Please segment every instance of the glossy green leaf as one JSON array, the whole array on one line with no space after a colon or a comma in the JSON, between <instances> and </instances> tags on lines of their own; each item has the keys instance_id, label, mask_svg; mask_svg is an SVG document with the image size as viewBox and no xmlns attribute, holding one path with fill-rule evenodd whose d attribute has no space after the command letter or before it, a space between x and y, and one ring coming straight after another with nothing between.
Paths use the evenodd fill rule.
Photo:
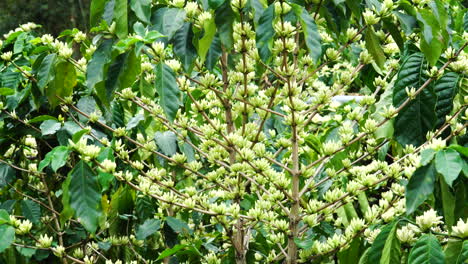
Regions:
<instances>
[{"instance_id":1,"label":"glossy green leaf","mask_svg":"<svg viewBox=\"0 0 468 264\"><path fill-rule=\"evenodd\" d=\"M163 153L168 156L171 156L175 154L177 150L177 136L171 131L161 132L157 131L154 136L156 143Z\"/></svg>"},{"instance_id":2,"label":"glossy green leaf","mask_svg":"<svg viewBox=\"0 0 468 264\"><path fill-rule=\"evenodd\" d=\"M0 163L0 188L2 188L6 186L13 181L13 180L16 176L16 172L12 167L7 164L3 163Z\"/></svg>"},{"instance_id":3,"label":"glossy green leaf","mask_svg":"<svg viewBox=\"0 0 468 264\"><path fill-rule=\"evenodd\" d=\"M71 208L73 208L78 219L88 232L94 233L98 227L99 219L101 215L101 194L96 175L86 162L80 160L71 173L71 179L69 188L70 196L70 202Z\"/></svg>"},{"instance_id":4,"label":"glossy green leaf","mask_svg":"<svg viewBox=\"0 0 468 264\"><path fill-rule=\"evenodd\" d=\"M58 146L56 147L46 154L45 158L39 163L38 170L41 171L46 167L50 165L52 170L55 172L60 168L64 166L66 163L68 156L71 151L68 147L64 146Z\"/></svg>"},{"instance_id":5,"label":"glossy green leaf","mask_svg":"<svg viewBox=\"0 0 468 264\"><path fill-rule=\"evenodd\" d=\"M464 156L468 158L468 147L464 147L456 144L452 144L448 147L455 150Z\"/></svg>"},{"instance_id":6,"label":"glossy green leaf","mask_svg":"<svg viewBox=\"0 0 468 264\"><path fill-rule=\"evenodd\" d=\"M434 127L436 120L435 112L436 96L433 90L432 86L428 86L419 94L405 106L395 119L394 127L396 140L403 145L412 144L417 147L426 141L426 134ZM424 73L426 65L423 55L418 52L407 57L404 61L398 73L397 79L394 86L393 93L393 105L398 108L408 97L405 89L413 87L418 90L426 80Z\"/></svg>"},{"instance_id":7,"label":"glossy green leaf","mask_svg":"<svg viewBox=\"0 0 468 264\"><path fill-rule=\"evenodd\" d=\"M54 76L54 66L56 61L57 55L54 53L50 54L49 54L43 59L41 64L38 70L37 77L38 81L37 83L39 88L42 93L44 93L44 89L51 80L53 80Z\"/></svg>"},{"instance_id":8,"label":"glossy green leaf","mask_svg":"<svg viewBox=\"0 0 468 264\"><path fill-rule=\"evenodd\" d=\"M385 242L380 261L380 264L387 264L398 263L400 260L401 255L401 251L400 242L396 235L397 224L395 224L389 234Z\"/></svg>"},{"instance_id":9,"label":"glossy green leaf","mask_svg":"<svg viewBox=\"0 0 468 264\"><path fill-rule=\"evenodd\" d=\"M375 239L369 251L367 263L380 263L384 258L384 251L387 246L385 254L385 258L389 258L388 254L394 250L393 247L395 236L396 229L398 225L397 222L392 222L383 227L380 232ZM387 260L389 259L384 259Z\"/></svg>"},{"instance_id":10,"label":"glossy green leaf","mask_svg":"<svg viewBox=\"0 0 468 264\"><path fill-rule=\"evenodd\" d=\"M184 9L162 7L158 9L153 15L151 20L152 28L158 31L164 35L168 37L168 39L172 39L172 38L176 31L180 29L184 25L186 16Z\"/></svg>"},{"instance_id":11,"label":"glossy green leaf","mask_svg":"<svg viewBox=\"0 0 468 264\"><path fill-rule=\"evenodd\" d=\"M442 248L437 239L434 235L430 234L422 235L414 245L409 254L408 263L413 264L445 264L445 257L443 253Z\"/></svg>"},{"instance_id":12,"label":"glossy green leaf","mask_svg":"<svg viewBox=\"0 0 468 264\"><path fill-rule=\"evenodd\" d=\"M90 24L92 27L96 26L100 23L104 9L106 1L107 0L93 0L91 1L90 10Z\"/></svg>"},{"instance_id":13,"label":"glossy green leaf","mask_svg":"<svg viewBox=\"0 0 468 264\"><path fill-rule=\"evenodd\" d=\"M458 85L461 77L458 73L451 72L446 73L435 82L434 87L434 91L437 97L437 102L435 108L437 119L437 127L441 126L445 121L446 116L449 115L453 107L454 99L457 93L458 89Z\"/></svg>"},{"instance_id":14,"label":"glossy green leaf","mask_svg":"<svg viewBox=\"0 0 468 264\"><path fill-rule=\"evenodd\" d=\"M61 127L61 123L57 121L53 120L46 120L39 127L43 136L47 135L51 135L56 133Z\"/></svg>"},{"instance_id":15,"label":"glossy green leaf","mask_svg":"<svg viewBox=\"0 0 468 264\"><path fill-rule=\"evenodd\" d=\"M365 44L367 49L372 56L378 67L382 69L386 60L385 54L382 48L382 46L380 42L378 37L374 31L372 27L368 27L365 31Z\"/></svg>"},{"instance_id":16,"label":"glossy green leaf","mask_svg":"<svg viewBox=\"0 0 468 264\"><path fill-rule=\"evenodd\" d=\"M137 228L136 233L135 235L138 240L144 240L149 236L153 234L160 229L160 227L161 221L158 219L147 219L144 223Z\"/></svg>"},{"instance_id":17,"label":"glossy green leaf","mask_svg":"<svg viewBox=\"0 0 468 264\"><path fill-rule=\"evenodd\" d=\"M210 19L204 23L203 30L203 36L202 38L198 40L196 47L197 48L197 52L202 63L203 62L204 62L208 51L215 36L216 32L216 26L215 21L214 19Z\"/></svg>"},{"instance_id":18,"label":"glossy green leaf","mask_svg":"<svg viewBox=\"0 0 468 264\"><path fill-rule=\"evenodd\" d=\"M294 5L293 7L297 16L300 20L304 35L306 45L309 51L311 58L316 62L318 61L322 53L321 37L318 31L317 25L315 23L313 18L307 11L303 6Z\"/></svg>"},{"instance_id":19,"label":"glossy green leaf","mask_svg":"<svg viewBox=\"0 0 468 264\"><path fill-rule=\"evenodd\" d=\"M140 74L140 66L141 64L138 57L135 54L134 50L133 50L126 53L118 55L115 59L110 65L107 72L107 78L105 82L105 92L103 95L102 91L99 91L98 95L101 101L111 101L114 96L114 92L130 87L136 79L138 74Z\"/></svg>"},{"instance_id":20,"label":"glossy green leaf","mask_svg":"<svg viewBox=\"0 0 468 264\"><path fill-rule=\"evenodd\" d=\"M111 54L113 41L111 40L105 40L99 45L97 49L94 53L87 67L86 78L86 84L89 91L96 90L96 85L102 83L102 87L104 84L103 82L105 78L106 69L106 65L110 62L111 58Z\"/></svg>"},{"instance_id":21,"label":"glossy green leaf","mask_svg":"<svg viewBox=\"0 0 468 264\"><path fill-rule=\"evenodd\" d=\"M21 200L21 206L22 214L33 223L36 224L40 222L41 218L41 210L40 205L30 200Z\"/></svg>"},{"instance_id":22,"label":"glossy green leaf","mask_svg":"<svg viewBox=\"0 0 468 264\"><path fill-rule=\"evenodd\" d=\"M407 215L413 213L428 197L428 196L432 194L434 189L434 184L436 177L437 171L436 173L434 162L433 162L428 165L420 167L414 172L409 181L406 187L406 211Z\"/></svg>"},{"instance_id":23,"label":"glossy green leaf","mask_svg":"<svg viewBox=\"0 0 468 264\"><path fill-rule=\"evenodd\" d=\"M7 223L9 223L10 219L9 215L7 211L3 209L0 209L0 225Z\"/></svg>"},{"instance_id":24,"label":"glossy green leaf","mask_svg":"<svg viewBox=\"0 0 468 264\"><path fill-rule=\"evenodd\" d=\"M219 59L222 53L221 46L221 42L218 35L216 35L212 42L207 54L206 59L206 66L210 71L214 71L213 70L219 61Z\"/></svg>"},{"instance_id":25,"label":"glossy green leaf","mask_svg":"<svg viewBox=\"0 0 468 264\"><path fill-rule=\"evenodd\" d=\"M456 202L455 197L451 191L449 187L445 181L439 178L440 192L442 203L442 208L444 218L444 222L450 230L453 225L455 221L455 208Z\"/></svg>"},{"instance_id":26,"label":"glossy green leaf","mask_svg":"<svg viewBox=\"0 0 468 264\"><path fill-rule=\"evenodd\" d=\"M466 249L467 253L464 257L463 250L463 244L464 244L462 240L449 240L444 250L445 259L445 263L456 264L463 264L467 260L468 254L468 241L466 244Z\"/></svg>"},{"instance_id":27,"label":"glossy green leaf","mask_svg":"<svg viewBox=\"0 0 468 264\"><path fill-rule=\"evenodd\" d=\"M423 30L421 39L420 44L420 48L426 57L430 65L435 65L444 49L448 40L449 39L445 40L444 36L442 35L441 28L432 11L422 9L417 14L417 18Z\"/></svg>"},{"instance_id":28,"label":"glossy green leaf","mask_svg":"<svg viewBox=\"0 0 468 264\"><path fill-rule=\"evenodd\" d=\"M179 108L180 102L179 95L180 97L180 91L176 81L175 74L170 67L163 63L160 63L155 66L154 72L155 70L156 79L155 84L156 90L159 96L159 103L161 107L162 107L167 118L171 122L173 122Z\"/></svg>"},{"instance_id":29,"label":"glossy green leaf","mask_svg":"<svg viewBox=\"0 0 468 264\"><path fill-rule=\"evenodd\" d=\"M130 6L133 11L138 18L139 19L147 24L150 23L151 13L151 0L131 0L130 2Z\"/></svg>"},{"instance_id":30,"label":"glossy green leaf","mask_svg":"<svg viewBox=\"0 0 468 264\"><path fill-rule=\"evenodd\" d=\"M45 91L48 99L48 101L52 108L56 107L60 101L58 97L64 98L72 95L73 89L77 83L77 75L75 66L71 62L65 61L56 64L54 69L55 75L54 79L49 83L49 85Z\"/></svg>"},{"instance_id":31,"label":"glossy green leaf","mask_svg":"<svg viewBox=\"0 0 468 264\"><path fill-rule=\"evenodd\" d=\"M463 167L464 162L458 152L452 149L442 150L438 151L435 157L435 167L438 173L442 174L446 182L451 188L453 183L459 175Z\"/></svg>"},{"instance_id":32,"label":"glossy green leaf","mask_svg":"<svg viewBox=\"0 0 468 264\"><path fill-rule=\"evenodd\" d=\"M114 13L114 19L116 23L115 31L116 35L120 38L125 38L128 34L128 16L127 11L128 0L115 0Z\"/></svg>"},{"instance_id":33,"label":"glossy green leaf","mask_svg":"<svg viewBox=\"0 0 468 264\"><path fill-rule=\"evenodd\" d=\"M15 237L15 230L12 226L4 225L0 225L0 253L4 252L6 250L5 249L9 248L14 241Z\"/></svg>"},{"instance_id":34,"label":"glossy green leaf","mask_svg":"<svg viewBox=\"0 0 468 264\"><path fill-rule=\"evenodd\" d=\"M421 152L421 165L425 166L426 165L430 163L433 159L436 153L437 152L432 149L426 149Z\"/></svg>"},{"instance_id":35,"label":"glossy green leaf","mask_svg":"<svg viewBox=\"0 0 468 264\"><path fill-rule=\"evenodd\" d=\"M157 260L160 260L166 258L175 254L181 250L187 247L189 245L180 244L179 245L175 245L174 247L166 249L158 256Z\"/></svg>"},{"instance_id":36,"label":"glossy green leaf","mask_svg":"<svg viewBox=\"0 0 468 264\"><path fill-rule=\"evenodd\" d=\"M274 5L272 4L263 12L258 22L258 25L256 29L256 42L259 55L263 62L267 62L271 56L271 51L272 39L275 33L273 27L273 21L275 16L274 9Z\"/></svg>"},{"instance_id":37,"label":"glossy green leaf","mask_svg":"<svg viewBox=\"0 0 468 264\"><path fill-rule=\"evenodd\" d=\"M307 249L305 250L312 248L313 245L315 240L312 238L307 238L303 239L295 238L294 241L297 246L302 249Z\"/></svg>"},{"instance_id":38,"label":"glossy green leaf","mask_svg":"<svg viewBox=\"0 0 468 264\"><path fill-rule=\"evenodd\" d=\"M216 9L223 4L226 0L208 0L209 7L214 10Z\"/></svg>"},{"instance_id":39,"label":"glossy green leaf","mask_svg":"<svg viewBox=\"0 0 468 264\"><path fill-rule=\"evenodd\" d=\"M215 21L218 33L219 33L220 40L223 46L230 50L233 45L233 29L232 25L235 20L235 16L233 11L230 5L230 1L225 1L225 3L218 8L215 13Z\"/></svg>"},{"instance_id":40,"label":"glossy green leaf","mask_svg":"<svg viewBox=\"0 0 468 264\"><path fill-rule=\"evenodd\" d=\"M192 29L192 23L186 22L180 29L175 32L173 40L174 41L173 48L175 55L179 58L182 63L183 67L185 71L190 72L197 57L197 52L195 47L193 44L193 39L194 35Z\"/></svg>"},{"instance_id":41,"label":"glossy green leaf","mask_svg":"<svg viewBox=\"0 0 468 264\"><path fill-rule=\"evenodd\" d=\"M168 216L167 218L166 216L166 223L171 227L173 231L177 233L188 234L193 234L193 230L189 227L187 223L179 219L172 217Z\"/></svg>"}]
</instances>

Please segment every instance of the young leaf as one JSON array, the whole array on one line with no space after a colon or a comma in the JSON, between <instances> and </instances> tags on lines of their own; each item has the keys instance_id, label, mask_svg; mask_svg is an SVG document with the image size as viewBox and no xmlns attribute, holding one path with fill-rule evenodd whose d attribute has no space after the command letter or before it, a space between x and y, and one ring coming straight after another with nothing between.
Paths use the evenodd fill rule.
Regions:
<instances>
[{"instance_id":1,"label":"young leaf","mask_svg":"<svg viewBox=\"0 0 468 264\"><path fill-rule=\"evenodd\" d=\"M204 23L203 30L204 28L203 36L202 38L198 40L196 47L197 47L197 52L202 63L203 62L204 62L208 51L215 36L216 32L216 25L214 19L210 19Z\"/></svg>"},{"instance_id":2,"label":"young leaf","mask_svg":"<svg viewBox=\"0 0 468 264\"><path fill-rule=\"evenodd\" d=\"M265 9L260 18L256 30L256 41L259 55L262 61L266 62L270 58L271 54L270 48L272 39L275 33L273 28L274 12L274 5L272 4L266 9Z\"/></svg>"},{"instance_id":3,"label":"young leaf","mask_svg":"<svg viewBox=\"0 0 468 264\"><path fill-rule=\"evenodd\" d=\"M99 219L101 215L101 194L96 175L86 162L80 160L71 173L71 179L69 188L70 196L70 202L71 208L73 208L78 219L89 233L94 233L98 227Z\"/></svg>"},{"instance_id":4,"label":"young leaf","mask_svg":"<svg viewBox=\"0 0 468 264\"><path fill-rule=\"evenodd\" d=\"M417 147L426 141L426 134L434 127L436 120L435 111L436 97L431 86L428 86L419 94L405 106L395 119L394 127L396 140L403 145L412 144ZM405 89L413 87L417 89L422 86L426 79L423 74L423 70L425 66L425 61L422 53L416 53L407 57L404 61L399 71L393 91L393 105L398 108L408 97Z\"/></svg>"},{"instance_id":5,"label":"young leaf","mask_svg":"<svg viewBox=\"0 0 468 264\"><path fill-rule=\"evenodd\" d=\"M15 236L15 230L12 226L6 225L0 225L0 253L1 253L6 250L5 249L9 248L12 243L14 242Z\"/></svg>"},{"instance_id":6,"label":"young leaf","mask_svg":"<svg viewBox=\"0 0 468 264\"><path fill-rule=\"evenodd\" d=\"M420 205L433 193L434 188L434 184L436 177L436 172L434 162L431 162L429 165L423 166L417 169L411 177L406 187L406 205L407 215L413 213L417 208Z\"/></svg>"},{"instance_id":7,"label":"young leaf","mask_svg":"<svg viewBox=\"0 0 468 264\"><path fill-rule=\"evenodd\" d=\"M426 234L421 236L410 251L408 259L408 263L415 264L445 264L445 257L443 253L442 248L439 243L437 239L434 235L430 234Z\"/></svg>"},{"instance_id":8,"label":"young leaf","mask_svg":"<svg viewBox=\"0 0 468 264\"><path fill-rule=\"evenodd\" d=\"M448 149L444 150L438 151L435 157L435 167L438 173L442 174L446 182L451 188L453 183L459 175L463 167L464 161L460 156L458 152L452 149Z\"/></svg>"},{"instance_id":9,"label":"young leaf","mask_svg":"<svg viewBox=\"0 0 468 264\"><path fill-rule=\"evenodd\" d=\"M177 113L180 103L179 95L180 93L179 88L176 81L175 74L170 67L163 63L160 63L155 66L154 72L155 70L156 79L155 84L156 90L159 96L159 104L163 109L169 121L173 122Z\"/></svg>"}]
</instances>

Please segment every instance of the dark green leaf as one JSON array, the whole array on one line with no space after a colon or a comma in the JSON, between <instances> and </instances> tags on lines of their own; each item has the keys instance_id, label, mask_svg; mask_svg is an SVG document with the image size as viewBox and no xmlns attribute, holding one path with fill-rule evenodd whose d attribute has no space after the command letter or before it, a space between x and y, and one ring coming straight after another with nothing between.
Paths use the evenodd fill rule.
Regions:
<instances>
[{"instance_id":1,"label":"dark green leaf","mask_svg":"<svg viewBox=\"0 0 468 264\"><path fill-rule=\"evenodd\" d=\"M214 19L210 19L210 20L205 22L203 28L204 29L203 36L196 44L197 52L202 63L203 62L204 62L208 51L215 36L216 32L216 25Z\"/></svg>"},{"instance_id":2,"label":"dark green leaf","mask_svg":"<svg viewBox=\"0 0 468 264\"><path fill-rule=\"evenodd\" d=\"M453 225L455 220L455 206L456 204L455 197L452 193L450 189L445 181L441 179L439 179L440 189L442 202L442 206L444 217L444 222L449 228L450 230Z\"/></svg>"},{"instance_id":3,"label":"dark green leaf","mask_svg":"<svg viewBox=\"0 0 468 264\"><path fill-rule=\"evenodd\" d=\"M261 59L265 62L271 57L271 53L270 49L272 44L272 39L275 33L273 28L274 12L274 6L272 3L263 13L259 20L258 25L256 29L256 42L259 54Z\"/></svg>"},{"instance_id":4,"label":"dark green leaf","mask_svg":"<svg viewBox=\"0 0 468 264\"><path fill-rule=\"evenodd\" d=\"M69 148L65 146L58 146L53 149L48 153L46 155L44 159L39 163L38 170L41 171L50 164L53 171L55 172L60 168L66 164L67 159L70 152Z\"/></svg>"},{"instance_id":5,"label":"dark green leaf","mask_svg":"<svg viewBox=\"0 0 468 264\"><path fill-rule=\"evenodd\" d=\"M103 91L99 91L98 95L101 101L105 102L110 101L114 98L114 92L119 91L123 89L131 86L135 81L137 76L140 72L140 64L139 59L133 50L126 53L118 55L115 60L110 65L107 73L107 77L105 83L105 94Z\"/></svg>"},{"instance_id":6,"label":"dark green leaf","mask_svg":"<svg viewBox=\"0 0 468 264\"><path fill-rule=\"evenodd\" d=\"M134 12L137 17L142 21L146 23L150 23L151 13L151 0L131 0L130 5L131 8Z\"/></svg>"},{"instance_id":7,"label":"dark green leaf","mask_svg":"<svg viewBox=\"0 0 468 264\"><path fill-rule=\"evenodd\" d=\"M385 242L385 243L380 261L381 264L389 264L396 263L400 262L401 253L400 242L396 235L397 224L396 223L390 232Z\"/></svg>"},{"instance_id":8,"label":"dark green leaf","mask_svg":"<svg viewBox=\"0 0 468 264\"><path fill-rule=\"evenodd\" d=\"M303 239L295 238L294 241L297 246L302 249L306 249L306 250L311 248L314 243L314 239L312 238L307 238Z\"/></svg>"},{"instance_id":9,"label":"dark green leaf","mask_svg":"<svg viewBox=\"0 0 468 264\"><path fill-rule=\"evenodd\" d=\"M30 200L22 200L21 203L21 208L23 215L33 223L36 224L40 222L41 214L41 210L40 205Z\"/></svg>"},{"instance_id":10,"label":"dark green leaf","mask_svg":"<svg viewBox=\"0 0 468 264\"><path fill-rule=\"evenodd\" d=\"M15 230L13 227L6 225L0 225L0 253L4 252L6 250L5 249L9 248L14 241L15 237Z\"/></svg>"},{"instance_id":11,"label":"dark green leaf","mask_svg":"<svg viewBox=\"0 0 468 264\"><path fill-rule=\"evenodd\" d=\"M7 164L3 163L0 163L0 189L6 186L13 181L13 180L16 176L16 172L15 171L12 167Z\"/></svg>"},{"instance_id":12,"label":"dark green leaf","mask_svg":"<svg viewBox=\"0 0 468 264\"><path fill-rule=\"evenodd\" d=\"M149 236L153 234L160 229L160 227L161 221L158 219L147 219L144 223L137 228L136 233L135 235L138 240L144 240Z\"/></svg>"},{"instance_id":13,"label":"dark green leaf","mask_svg":"<svg viewBox=\"0 0 468 264\"><path fill-rule=\"evenodd\" d=\"M188 234L193 234L193 230L187 225L187 223L179 219L172 217L168 216L167 218L166 216L166 223L171 227L173 231L177 233Z\"/></svg>"},{"instance_id":14,"label":"dark green leaf","mask_svg":"<svg viewBox=\"0 0 468 264\"><path fill-rule=\"evenodd\" d=\"M421 236L410 251L408 259L408 263L415 264L445 264L445 257L443 253L442 248L439 243L437 239L434 235L430 234L426 234Z\"/></svg>"},{"instance_id":15,"label":"dark green leaf","mask_svg":"<svg viewBox=\"0 0 468 264\"><path fill-rule=\"evenodd\" d=\"M443 40L445 39L442 34L440 26L433 13L434 12L424 9L417 12L417 18L423 30L421 33L422 35L420 43L420 48L426 57L431 66L435 65L439 58L443 50L446 46L448 40Z\"/></svg>"},{"instance_id":16,"label":"dark green leaf","mask_svg":"<svg viewBox=\"0 0 468 264\"><path fill-rule=\"evenodd\" d=\"M445 121L446 116L449 115L452 109L455 96L457 94L458 86L461 76L454 72L448 72L435 82L434 91L437 97L437 101L435 109L437 120L437 127L441 126Z\"/></svg>"},{"instance_id":17,"label":"dark green leaf","mask_svg":"<svg viewBox=\"0 0 468 264\"><path fill-rule=\"evenodd\" d=\"M172 132L171 131L161 132L157 131L154 136L156 143L163 153L168 156L171 156L175 154L177 150L177 136Z\"/></svg>"},{"instance_id":18,"label":"dark green leaf","mask_svg":"<svg viewBox=\"0 0 468 264\"><path fill-rule=\"evenodd\" d=\"M179 98L180 94L179 88L176 81L175 74L170 67L163 63L160 63L155 66L155 71L156 79L155 84L156 90L159 96L159 104L163 109L169 121L173 122L179 108L180 102Z\"/></svg>"},{"instance_id":19,"label":"dark green leaf","mask_svg":"<svg viewBox=\"0 0 468 264\"><path fill-rule=\"evenodd\" d=\"M434 127L436 120L435 111L436 97L431 86L428 86L419 94L405 106L395 119L394 128L395 126L395 135L396 139L400 144L405 145L411 144L418 146L426 141L426 134ZM393 105L398 108L408 97L405 89L413 87L417 89L422 86L426 79L422 72L425 70L425 61L423 55L419 53L415 53L406 58L401 67L393 91Z\"/></svg>"},{"instance_id":20,"label":"dark green leaf","mask_svg":"<svg viewBox=\"0 0 468 264\"><path fill-rule=\"evenodd\" d=\"M186 15L184 9L162 7L158 9L153 15L151 21L153 26L152 28L160 32L164 35L168 37L168 39L172 39L173 36L178 29L182 27L185 21Z\"/></svg>"},{"instance_id":21,"label":"dark green leaf","mask_svg":"<svg viewBox=\"0 0 468 264\"><path fill-rule=\"evenodd\" d=\"M57 121L53 120L45 120L40 126L41 132L43 136L46 135L51 135L56 133L61 127L61 123Z\"/></svg>"},{"instance_id":22,"label":"dark green leaf","mask_svg":"<svg viewBox=\"0 0 468 264\"><path fill-rule=\"evenodd\" d=\"M211 71L213 71L214 68L218 62L220 57L222 53L221 47L221 43L218 35L216 35L212 42L206 58L206 67Z\"/></svg>"},{"instance_id":23,"label":"dark green leaf","mask_svg":"<svg viewBox=\"0 0 468 264\"><path fill-rule=\"evenodd\" d=\"M96 26L100 23L102 15L103 14L106 1L107 0L93 0L91 1L90 12L90 24L92 27Z\"/></svg>"},{"instance_id":24,"label":"dark green leaf","mask_svg":"<svg viewBox=\"0 0 468 264\"><path fill-rule=\"evenodd\" d=\"M233 44L233 29L232 25L235 19L234 13L230 5L230 1L225 1L225 3L218 8L215 13L215 21L216 25L222 45L228 49L228 50L232 48Z\"/></svg>"},{"instance_id":25,"label":"dark green leaf","mask_svg":"<svg viewBox=\"0 0 468 264\"><path fill-rule=\"evenodd\" d=\"M381 260L383 260L383 256L384 250L387 245L391 248L391 245L394 238L395 240L395 234L397 226L397 222L392 222L383 227L380 232L375 239L369 251L368 258L368 262L366 263L380 263ZM387 241L389 241L389 244L387 244ZM387 251L389 250L388 248Z\"/></svg>"},{"instance_id":26,"label":"dark green leaf","mask_svg":"<svg viewBox=\"0 0 468 264\"><path fill-rule=\"evenodd\" d=\"M378 37L371 26L366 29L365 36L365 41L366 47L376 63L380 69L382 69L386 60L385 54L383 50Z\"/></svg>"},{"instance_id":27,"label":"dark green leaf","mask_svg":"<svg viewBox=\"0 0 468 264\"><path fill-rule=\"evenodd\" d=\"M101 213L101 194L96 175L86 162L80 160L71 173L71 180L69 188L70 196L70 205L75 211L77 217L88 232L93 233L96 231Z\"/></svg>"},{"instance_id":28,"label":"dark green leaf","mask_svg":"<svg viewBox=\"0 0 468 264\"><path fill-rule=\"evenodd\" d=\"M0 209L0 225L7 223L9 223L10 219L8 212L4 209Z\"/></svg>"},{"instance_id":29,"label":"dark green leaf","mask_svg":"<svg viewBox=\"0 0 468 264\"><path fill-rule=\"evenodd\" d=\"M406 187L406 212L408 215L414 212L418 207L420 205L433 193L434 188L434 184L436 177L436 172L434 162L433 162L428 165L418 168L411 177Z\"/></svg>"},{"instance_id":30,"label":"dark green leaf","mask_svg":"<svg viewBox=\"0 0 468 264\"><path fill-rule=\"evenodd\" d=\"M58 96L64 98L72 95L73 89L77 83L77 75L75 67L73 64L67 61L64 61L56 64L54 69L55 75L54 79L49 83L49 85L45 91L48 98L49 103L53 109L60 102Z\"/></svg>"},{"instance_id":31,"label":"dark green leaf","mask_svg":"<svg viewBox=\"0 0 468 264\"><path fill-rule=\"evenodd\" d=\"M179 251L187 247L189 245L179 244L177 245L176 245L172 248L166 249L158 256L157 260L160 260L173 255Z\"/></svg>"},{"instance_id":32,"label":"dark green leaf","mask_svg":"<svg viewBox=\"0 0 468 264\"><path fill-rule=\"evenodd\" d=\"M303 31L304 32L305 42L311 56L315 63L320 57L322 53L321 37L318 31L317 25L315 24L314 20L304 7L296 5L293 5L296 14L300 20Z\"/></svg>"},{"instance_id":33,"label":"dark green leaf","mask_svg":"<svg viewBox=\"0 0 468 264\"><path fill-rule=\"evenodd\" d=\"M95 86L102 82L105 78L105 74L106 66L110 61L111 57L111 53L113 41L111 40L105 40L97 49L94 53L87 67L86 80L86 84L89 91L93 91L97 88Z\"/></svg>"},{"instance_id":34,"label":"dark green leaf","mask_svg":"<svg viewBox=\"0 0 468 264\"><path fill-rule=\"evenodd\" d=\"M209 7L214 10L216 9L223 4L226 0L208 0Z\"/></svg>"},{"instance_id":35,"label":"dark green leaf","mask_svg":"<svg viewBox=\"0 0 468 264\"><path fill-rule=\"evenodd\" d=\"M115 31L116 35L120 38L124 38L127 37L128 33L128 17L127 10L128 0L115 0L114 15L114 19L116 23Z\"/></svg>"},{"instance_id":36,"label":"dark green leaf","mask_svg":"<svg viewBox=\"0 0 468 264\"><path fill-rule=\"evenodd\" d=\"M193 43L193 37L194 35L192 29L192 23L186 22L180 29L175 32L174 37L174 47L173 49L175 54L181 61L185 71L190 72L192 68L197 56L197 52Z\"/></svg>"},{"instance_id":37,"label":"dark green leaf","mask_svg":"<svg viewBox=\"0 0 468 264\"><path fill-rule=\"evenodd\" d=\"M442 174L446 182L451 188L453 183L459 175L463 167L464 162L458 153L458 152L452 149L442 150L438 151L435 157L435 167L438 173Z\"/></svg>"},{"instance_id":38,"label":"dark green leaf","mask_svg":"<svg viewBox=\"0 0 468 264\"><path fill-rule=\"evenodd\" d=\"M466 258L467 260L468 254L465 257L463 254L463 241L459 240L449 240L447 244L447 246L444 251L445 257L445 263L452 264L461 264L465 263ZM467 247L467 254L468 252L468 242L466 243Z\"/></svg>"},{"instance_id":39,"label":"dark green leaf","mask_svg":"<svg viewBox=\"0 0 468 264\"><path fill-rule=\"evenodd\" d=\"M39 88L42 93L44 93L44 89L51 80L53 80L54 76L54 66L57 56L55 53L54 53L47 55L43 60L37 74L38 83L37 83Z\"/></svg>"}]
</instances>

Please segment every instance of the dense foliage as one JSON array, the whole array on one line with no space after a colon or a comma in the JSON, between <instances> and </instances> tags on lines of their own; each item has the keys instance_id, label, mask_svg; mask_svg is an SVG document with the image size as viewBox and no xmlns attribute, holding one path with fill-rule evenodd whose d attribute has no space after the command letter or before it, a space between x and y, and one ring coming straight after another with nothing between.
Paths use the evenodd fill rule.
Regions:
<instances>
[{"instance_id":1,"label":"dense foliage","mask_svg":"<svg viewBox=\"0 0 468 264\"><path fill-rule=\"evenodd\" d=\"M468 99L468 10L458 1L444 0L325 1L207 0L196 1L92 0L90 14L91 34L74 29L63 31L58 38L34 33L38 25L27 23L2 37L0 48L0 263L210 263L464 263L468 258L468 170L467 109Z\"/></svg>"}]
</instances>

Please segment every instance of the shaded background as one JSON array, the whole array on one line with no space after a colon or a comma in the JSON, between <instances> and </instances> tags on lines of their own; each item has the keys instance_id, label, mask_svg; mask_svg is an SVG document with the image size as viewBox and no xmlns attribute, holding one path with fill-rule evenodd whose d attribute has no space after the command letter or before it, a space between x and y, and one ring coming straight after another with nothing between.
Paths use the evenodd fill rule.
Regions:
<instances>
[{"instance_id":1,"label":"shaded background","mask_svg":"<svg viewBox=\"0 0 468 264\"><path fill-rule=\"evenodd\" d=\"M83 31L88 31L89 27L89 8L91 0L0 0L0 34L2 35L24 23L31 22L44 26L38 30L42 33L49 33L57 36L61 31L75 27Z\"/></svg>"}]
</instances>

